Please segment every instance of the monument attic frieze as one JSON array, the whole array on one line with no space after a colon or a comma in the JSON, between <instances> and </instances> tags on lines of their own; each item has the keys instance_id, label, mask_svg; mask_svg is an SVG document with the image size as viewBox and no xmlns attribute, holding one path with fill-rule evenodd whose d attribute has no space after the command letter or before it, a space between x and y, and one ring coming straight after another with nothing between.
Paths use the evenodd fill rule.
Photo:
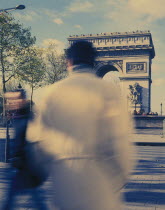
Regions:
<instances>
[{"instance_id":1,"label":"monument attic frieze","mask_svg":"<svg viewBox=\"0 0 165 210\"><path fill-rule=\"evenodd\" d=\"M85 34L78 35L74 35L69 37L68 40L71 45L74 41L81 39L82 40L86 40L93 43L94 47L98 50L96 51L112 51L131 50L147 50L151 51L151 57L153 58L155 55L155 53L151 35L150 31L146 30L148 31L143 31L123 32L124 33L119 32L107 33L93 34L83 35Z\"/></svg>"}]
</instances>

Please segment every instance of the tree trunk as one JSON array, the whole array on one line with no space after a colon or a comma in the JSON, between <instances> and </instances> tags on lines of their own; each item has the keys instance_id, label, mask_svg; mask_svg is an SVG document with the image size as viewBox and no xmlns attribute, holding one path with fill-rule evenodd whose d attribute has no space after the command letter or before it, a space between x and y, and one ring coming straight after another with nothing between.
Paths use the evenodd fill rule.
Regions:
<instances>
[{"instance_id":1,"label":"tree trunk","mask_svg":"<svg viewBox=\"0 0 165 210\"><path fill-rule=\"evenodd\" d=\"M2 78L2 86L3 94L2 93L3 100L3 124L5 124L5 118L6 114L5 105L5 99L4 95L6 91L5 80L5 71L3 59L3 52L1 49L0 54L0 60L1 64Z\"/></svg>"},{"instance_id":2,"label":"tree trunk","mask_svg":"<svg viewBox=\"0 0 165 210\"><path fill-rule=\"evenodd\" d=\"M6 91L6 89L5 82L6 84L5 77L5 71L3 57L3 53L1 49L0 54L0 59L2 71L2 79L3 91L3 95Z\"/></svg>"},{"instance_id":3,"label":"tree trunk","mask_svg":"<svg viewBox=\"0 0 165 210\"><path fill-rule=\"evenodd\" d=\"M34 88L32 84L31 89L31 93L30 106L30 111L32 111L33 100L33 96Z\"/></svg>"},{"instance_id":4,"label":"tree trunk","mask_svg":"<svg viewBox=\"0 0 165 210\"><path fill-rule=\"evenodd\" d=\"M136 110L136 106L137 104L135 102L135 112Z\"/></svg>"}]
</instances>

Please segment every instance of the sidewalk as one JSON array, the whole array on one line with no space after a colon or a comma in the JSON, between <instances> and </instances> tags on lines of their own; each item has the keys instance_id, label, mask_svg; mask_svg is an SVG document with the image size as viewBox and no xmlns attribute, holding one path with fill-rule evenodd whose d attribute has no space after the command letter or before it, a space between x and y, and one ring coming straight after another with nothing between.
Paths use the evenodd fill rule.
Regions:
<instances>
[{"instance_id":1,"label":"sidewalk","mask_svg":"<svg viewBox=\"0 0 165 210\"><path fill-rule=\"evenodd\" d=\"M15 200L13 210L31 210L33 209L36 210L41 208L36 208L43 203L48 206L49 206L49 210L52 210L52 208L50 208L50 204L51 194L52 196L50 185L51 187L51 182L49 179L48 181L44 183L45 184L41 186L34 190L33 189L21 190L17 196L15 196ZM5 202L7 198L6 197L12 176L15 172L15 170L11 168L9 164L0 162L0 210L4 210L2 208L2 206ZM43 210L47 210L48 209L42 208Z\"/></svg>"},{"instance_id":2,"label":"sidewalk","mask_svg":"<svg viewBox=\"0 0 165 210\"><path fill-rule=\"evenodd\" d=\"M125 201L123 208L123 210L161 210L165 209L165 152L164 147L156 147L147 146L143 147L137 147L137 154L134 154L133 158L137 159L137 166L132 172L130 179L127 184L123 190L123 194ZM11 174L13 171L8 164L4 163L0 163L0 203L5 200L5 194L9 185L10 181ZM25 210L36 209L35 203L31 195L30 190L21 195L18 195L17 200L15 207L16 210ZM51 182L49 179L42 187L38 189L40 192L40 196L48 203L51 198L51 189L50 191Z\"/></svg>"},{"instance_id":3,"label":"sidewalk","mask_svg":"<svg viewBox=\"0 0 165 210\"><path fill-rule=\"evenodd\" d=\"M123 190L124 197L126 202L124 210L154 210L165 209L165 148L159 146L155 147L151 146L146 146L144 147L137 147L139 153L135 154L134 154L133 158L137 159L137 165L135 169L133 171L129 181Z\"/></svg>"},{"instance_id":4,"label":"sidewalk","mask_svg":"<svg viewBox=\"0 0 165 210\"><path fill-rule=\"evenodd\" d=\"M136 130L132 137L132 141L137 145L137 154L133 154L133 158L137 160L136 168L133 171L129 181L123 190L123 192L125 199L125 206L124 210L158 210L165 209L165 146L165 139L162 135L163 130Z\"/></svg>"},{"instance_id":5,"label":"sidewalk","mask_svg":"<svg viewBox=\"0 0 165 210\"><path fill-rule=\"evenodd\" d=\"M165 136L163 136L163 130L159 129L138 129L133 133L131 138L134 143L139 146L165 146Z\"/></svg>"},{"instance_id":6,"label":"sidewalk","mask_svg":"<svg viewBox=\"0 0 165 210\"><path fill-rule=\"evenodd\" d=\"M161 131L152 131L138 130L134 135L133 133L132 140L137 144L135 145L141 144L141 146L137 146L137 153L133 154L132 158L137 160L136 168L132 172L132 173L128 182L123 190L123 194L125 202L123 206L123 210L161 210L165 209L165 147L158 144L163 143L165 146L165 139L161 137ZM8 164L0 162L0 203L5 200L5 194L10 183L10 179L13 171ZM26 191L23 195L18 195L17 200L15 207L16 210L24 210L37 209L36 207L30 191ZM42 187L38 189L42 198L48 203L51 198L51 189L50 191L51 182L49 179ZM1 148L3 147L2 144L5 142L1 139ZM142 146L145 142L147 143L146 146ZM156 144L156 146L149 146L152 144Z\"/></svg>"}]
</instances>

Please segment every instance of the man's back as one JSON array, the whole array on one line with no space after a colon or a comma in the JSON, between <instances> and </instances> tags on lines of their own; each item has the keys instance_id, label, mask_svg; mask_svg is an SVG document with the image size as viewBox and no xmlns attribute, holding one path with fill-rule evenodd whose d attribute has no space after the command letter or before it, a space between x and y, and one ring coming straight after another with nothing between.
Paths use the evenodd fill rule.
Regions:
<instances>
[{"instance_id":1,"label":"man's back","mask_svg":"<svg viewBox=\"0 0 165 210\"><path fill-rule=\"evenodd\" d=\"M129 157L128 122L128 116L123 107L118 94L118 91L111 85L89 73L74 73L71 77L51 86L45 94L44 102L41 106L40 119L40 125L37 130L34 122L29 131L29 138L33 139L32 130L34 125L39 139L43 140L43 146L46 150L54 155L55 162L52 167L52 172L54 183L54 188L56 192L55 203L63 209L73 209L99 210L120 209L119 194L119 190L125 182L130 164Z\"/></svg>"}]
</instances>

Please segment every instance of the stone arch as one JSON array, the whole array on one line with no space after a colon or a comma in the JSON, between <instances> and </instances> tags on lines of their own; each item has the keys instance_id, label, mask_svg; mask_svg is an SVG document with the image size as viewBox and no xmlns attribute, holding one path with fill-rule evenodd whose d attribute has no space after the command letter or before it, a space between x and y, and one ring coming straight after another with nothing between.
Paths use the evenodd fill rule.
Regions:
<instances>
[{"instance_id":1,"label":"stone arch","mask_svg":"<svg viewBox=\"0 0 165 210\"><path fill-rule=\"evenodd\" d=\"M142 101L145 112L150 112L151 106L151 82L152 84L151 75L151 66L152 60L155 56L154 46L151 34L149 31L140 31L136 30L138 31L120 33L122 32L109 33L93 34L69 36L68 40L70 44L78 40L87 40L93 43L97 53L97 56L95 64L95 71L98 76L104 79L106 76L110 78L108 75L112 74L116 75L118 74L121 84L121 88L126 98L129 93L129 85L132 85L137 82L142 86L145 91L146 89L146 94L147 95L143 94ZM118 71L119 73L115 73Z\"/></svg>"},{"instance_id":2,"label":"stone arch","mask_svg":"<svg viewBox=\"0 0 165 210\"><path fill-rule=\"evenodd\" d=\"M122 71L122 70L120 66L115 63L109 62L111 63L104 63L102 62L100 63L95 66L96 74L97 76L103 78L105 74L107 74L109 72L114 71L118 71L120 74Z\"/></svg>"}]
</instances>

